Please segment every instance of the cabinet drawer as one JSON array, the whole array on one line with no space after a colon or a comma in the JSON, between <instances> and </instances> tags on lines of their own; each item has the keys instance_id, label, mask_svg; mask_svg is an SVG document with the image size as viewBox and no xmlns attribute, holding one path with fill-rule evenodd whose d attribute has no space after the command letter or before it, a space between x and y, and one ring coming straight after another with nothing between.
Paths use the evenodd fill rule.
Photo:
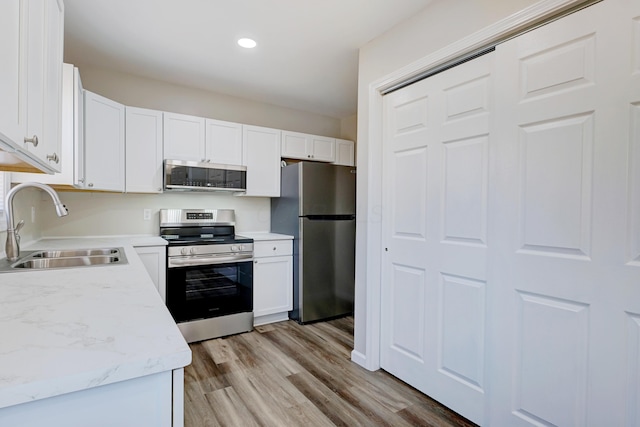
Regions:
<instances>
[{"instance_id":1,"label":"cabinet drawer","mask_svg":"<svg viewBox=\"0 0 640 427\"><path fill-rule=\"evenodd\" d=\"M278 240L276 241L254 241L254 257L266 257L275 256L292 255L292 240Z\"/></svg>"}]
</instances>

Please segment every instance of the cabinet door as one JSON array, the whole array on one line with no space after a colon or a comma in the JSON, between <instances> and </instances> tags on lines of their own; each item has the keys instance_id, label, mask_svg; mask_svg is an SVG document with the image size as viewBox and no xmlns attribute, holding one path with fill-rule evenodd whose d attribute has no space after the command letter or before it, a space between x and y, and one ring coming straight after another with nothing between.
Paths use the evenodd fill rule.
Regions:
<instances>
[{"instance_id":1,"label":"cabinet door","mask_svg":"<svg viewBox=\"0 0 640 427\"><path fill-rule=\"evenodd\" d=\"M46 162L55 172L60 172L61 168L62 145L61 136L62 118L61 111L63 59L63 32L64 10L62 0L47 0L46 3L44 55L44 88L43 97L40 102L42 103L44 112L43 121L43 140L33 152L42 160Z\"/></svg>"},{"instance_id":2,"label":"cabinet door","mask_svg":"<svg viewBox=\"0 0 640 427\"><path fill-rule=\"evenodd\" d=\"M150 247L134 247L159 293L163 301L166 302L166 247L162 246L154 246Z\"/></svg>"},{"instance_id":3,"label":"cabinet door","mask_svg":"<svg viewBox=\"0 0 640 427\"><path fill-rule=\"evenodd\" d=\"M304 134L294 132L282 131L282 140L281 151L282 157L288 158L299 159L307 159L308 155L306 145L306 135Z\"/></svg>"},{"instance_id":4,"label":"cabinet door","mask_svg":"<svg viewBox=\"0 0 640 427\"><path fill-rule=\"evenodd\" d=\"M351 166L355 166L355 145L353 141L338 139L336 139L336 158L334 164L338 165Z\"/></svg>"},{"instance_id":5,"label":"cabinet door","mask_svg":"<svg viewBox=\"0 0 640 427\"><path fill-rule=\"evenodd\" d=\"M257 317L277 313L286 312L292 310L293 294L292 271L293 265L291 256L283 256L279 257L256 258L254 261L254 316Z\"/></svg>"},{"instance_id":6,"label":"cabinet door","mask_svg":"<svg viewBox=\"0 0 640 427\"><path fill-rule=\"evenodd\" d=\"M21 0L3 0L0 4L0 37L2 41L0 45L0 55L3 63L0 69L0 116L0 139L9 147L16 149L22 146L26 123L26 100L20 95L24 92L26 73L25 67L26 61L21 56L21 39L26 32L24 14L21 13Z\"/></svg>"},{"instance_id":7,"label":"cabinet door","mask_svg":"<svg viewBox=\"0 0 640 427\"><path fill-rule=\"evenodd\" d=\"M56 172L60 171L59 161L61 144L61 104L63 25L63 7L62 0L27 0L23 2L26 19L26 69L27 73L26 86L26 139L23 148L30 156L43 163Z\"/></svg>"},{"instance_id":8,"label":"cabinet door","mask_svg":"<svg viewBox=\"0 0 640 427\"><path fill-rule=\"evenodd\" d=\"M26 51L22 54L26 55L26 81L24 89L26 94L26 130L23 149L28 152L34 154L47 144L44 134L44 107L43 98L45 91L45 59L44 55L45 47L45 21L46 15L44 3L31 0L27 0L22 2L26 21L26 35L25 39ZM30 143L26 139L31 139Z\"/></svg>"},{"instance_id":9,"label":"cabinet door","mask_svg":"<svg viewBox=\"0 0 640 427\"><path fill-rule=\"evenodd\" d=\"M83 153L82 123L83 119L82 103L83 95L77 67L70 64L63 64L63 88L61 109L62 113L61 129L62 143L60 158L60 172L55 174L11 173L12 183L18 183L36 181L50 185L83 188L83 183L79 181L84 178L83 173L84 164Z\"/></svg>"},{"instance_id":10,"label":"cabinet door","mask_svg":"<svg viewBox=\"0 0 640 427\"><path fill-rule=\"evenodd\" d=\"M74 172L73 185L79 188L86 188L85 159L84 126L84 92L78 68L74 66L73 79L73 149Z\"/></svg>"},{"instance_id":11,"label":"cabinet door","mask_svg":"<svg viewBox=\"0 0 640 427\"><path fill-rule=\"evenodd\" d=\"M126 139L125 143L126 149L126 192L157 193L162 191L163 170L162 165L162 131L163 113L159 111L130 107L126 107Z\"/></svg>"},{"instance_id":12,"label":"cabinet door","mask_svg":"<svg viewBox=\"0 0 640 427\"><path fill-rule=\"evenodd\" d=\"M200 117L164 112L164 159L195 161L201 162L206 160L205 153L205 119Z\"/></svg>"},{"instance_id":13,"label":"cabinet door","mask_svg":"<svg viewBox=\"0 0 640 427\"><path fill-rule=\"evenodd\" d=\"M125 168L125 148L124 144L125 130L124 122L125 110L123 105L89 91L85 91L85 168L87 188L93 190L115 191L124 192Z\"/></svg>"},{"instance_id":14,"label":"cabinet door","mask_svg":"<svg viewBox=\"0 0 640 427\"><path fill-rule=\"evenodd\" d=\"M60 118L61 100L63 5L61 0L5 0L0 6L0 36L2 40L0 52L3 62L0 73L0 145L5 150L14 151L18 160L24 162L27 171L33 167L45 172L59 172L59 165L54 160L60 156Z\"/></svg>"},{"instance_id":15,"label":"cabinet door","mask_svg":"<svg viewBox=\"0 0 640 427\"><path fill-rule=\"evenodd\" d=\"M280 197L280 150L281 130L245 125L243 127L243 162L247 169L247 187L246 196L252 196Z\"/></svg>"},{"instance_id":16,"label":"cabinet door","mask_svg":"<svg viewBox=\"0 0 640 427\"><path fill-rule=\"evenodd\" d=\"M315 161L334 162L335 160L335 140L336 139L332 138L310 135L307 139L307 144L311 147L307 148L310 153L310 159Z\"/></svg>"},{"instance_id":17,"label":"cabinet door","mask_svg":"<svg viewBox=\"0 0 640 427\"><path fill-rule=\"evenodd\" d=\"M206 119L206 147L205 152L207 161L214 163L232 165L242 165L242 125L238 123L228 122L210 119Z\"/></svg>"},{"instance_id":18,"label":"cabinet door","mask_svg":"<svg viewBox=\"0 0 640 427\"><path fill-rule=\"evenodd\" d=\"M335 161L335 139L327 137L320 136L296 132L284 131L282 138L282 157L289 158L309 160L331 162Z\"/></svg>"}]
</instances>

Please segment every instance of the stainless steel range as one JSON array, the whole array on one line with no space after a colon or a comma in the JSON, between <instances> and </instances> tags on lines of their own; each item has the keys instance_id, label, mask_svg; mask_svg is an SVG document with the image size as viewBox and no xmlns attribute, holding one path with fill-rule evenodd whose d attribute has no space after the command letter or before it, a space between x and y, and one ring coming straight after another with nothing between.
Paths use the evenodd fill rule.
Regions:
<instances>
[{"instance_id":1,"label":"stainless steel range","mask_svg":"<svg viewBox=\"0 0 640 427\"><path fill-rule=\"evenodd\" d=\"M166 303L179 328L188 342L194 342L253 330L253 239L235 236L235 212L231 210L187 209L161 209L160 214L160 235L168 241L167 256L167 276Z\"/></svg>"}]
</instances>

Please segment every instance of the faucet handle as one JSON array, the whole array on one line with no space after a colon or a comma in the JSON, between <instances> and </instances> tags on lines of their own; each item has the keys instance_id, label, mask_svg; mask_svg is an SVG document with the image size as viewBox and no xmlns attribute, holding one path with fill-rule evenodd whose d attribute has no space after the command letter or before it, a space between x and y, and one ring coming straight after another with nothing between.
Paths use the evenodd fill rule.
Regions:
<instances>
[{"instance_id":1,"label":"faucet handle","mask_svg":"<svg viewBox=\"0 0 640 427\"><path fill-rule=\"evenodd\" d=\"M17 225L16 224L14 231L16 232L14 233L18 233L24 225L24 220L20 220Z\"/></svg>"}]
</instances>

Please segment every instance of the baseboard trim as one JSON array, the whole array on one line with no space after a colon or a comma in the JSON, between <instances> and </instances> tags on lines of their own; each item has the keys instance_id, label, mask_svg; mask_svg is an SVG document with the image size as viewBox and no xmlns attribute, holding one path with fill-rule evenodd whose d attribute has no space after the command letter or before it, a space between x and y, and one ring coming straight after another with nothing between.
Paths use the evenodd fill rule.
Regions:
<instances>
[{"instance_id":1,"label":"baseboard trim","mask_svg":"<svg viewBox=\"0 0 640 427\"><path fill-rule=\"evenodd\" d=\"M371 371L373 369L370 369L367 365L367 359L365 355L360 352L353 350L351 353L351 361L366 369Z\"/></svg>"}]
</instances>

